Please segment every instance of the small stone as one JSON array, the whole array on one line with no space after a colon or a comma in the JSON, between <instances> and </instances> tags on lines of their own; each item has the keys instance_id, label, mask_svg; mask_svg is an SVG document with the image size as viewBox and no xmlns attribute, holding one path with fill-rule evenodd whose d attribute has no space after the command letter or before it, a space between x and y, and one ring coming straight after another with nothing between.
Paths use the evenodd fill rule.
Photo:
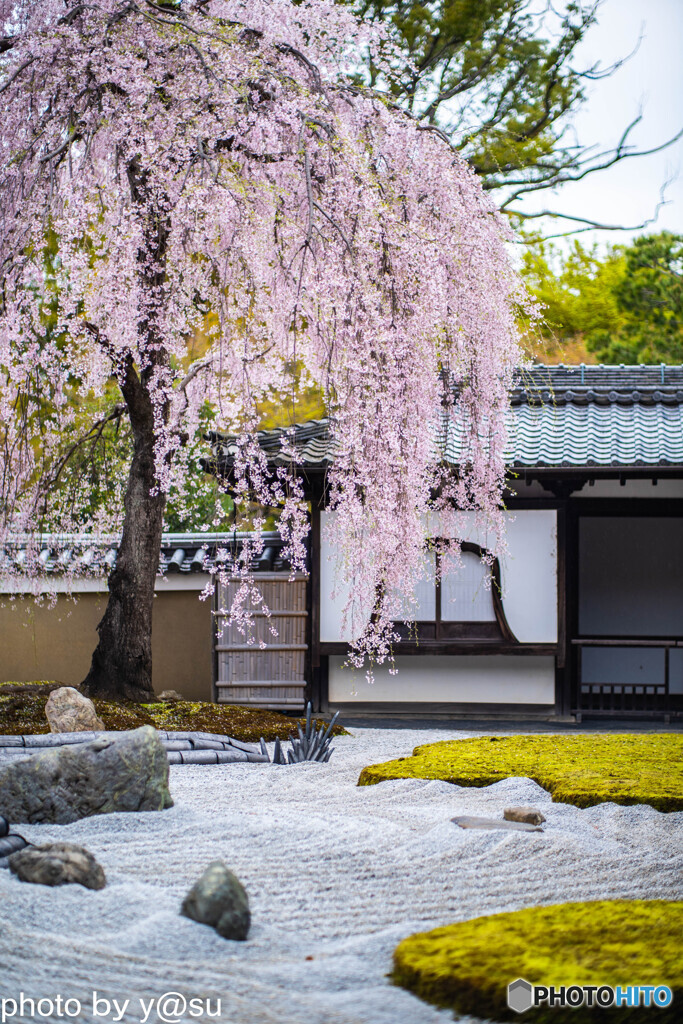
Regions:
<instances>
[{"instance_id":1,"label":"small stone","mask_svg":"<svg viewBox=\"0 0 683 1024\"><path fill-rule=\"evenodd\" d=\"M73 687L61 687L51 692L45 707L45 712L52 733L59 733L89 731L103 731L105 727L103 722L97 715L93 702Z\"/></svg>"},{"instance_id":2,"label":"small stone","mask_svg":"<svg viewBox=\"0 0 683 1024\"><path fill-rule=\"evenodd\" d=\"M247 938L251 920L247 893L239 880L221 860L211 862L182 902L181 914L197 922L211 926L224 938L243 941Z\"/></svg>"},{"instance_id":3,"label":"small stone","mask_svg":"<svg viewBox=\"0 0 683 1024\"><path fill-rule=\"evenodd\" d=\"M29 847L9 856L9 868L21 881L50 886L57 886L76 883L93 890L99 890L105 887L106 879L103 869L93 856L84 848L76 844L66 843L55 843Z\"/></svg>"},{"instance_id":4,"label":"small stone","mask_svg":"<svg viewBox=\"0 0 683 1024\"><path fill-rule=\"evenodd\" d=\"M517 806L504 809L503 818L508 821L519 822L534 825L539 825L546 821L545 817L539 810L532 807L524 806Z\"/></svg>"},{"instance_id":5,"label":"small stone","mask_svg":"<svg viewBox=\"0 0 683 1024\"><path fill-rule=\"evenodd\" d=\"M158 696L159 701L167 702L171 702L182 701L184 698L177 690L163 690Z\"/></svg>"},{"instance_id":6,"label":"small stone","mask_svg":"<svg viewBox=\"0 0 683 1024\"><path fill-rule=\"evenodd\" d=\"M464 829L502 830L532 832L543 832L543 829L535 825L513 821L472 816L458 816L450 819L460 827Z\"/></svg>"}]
</instances>

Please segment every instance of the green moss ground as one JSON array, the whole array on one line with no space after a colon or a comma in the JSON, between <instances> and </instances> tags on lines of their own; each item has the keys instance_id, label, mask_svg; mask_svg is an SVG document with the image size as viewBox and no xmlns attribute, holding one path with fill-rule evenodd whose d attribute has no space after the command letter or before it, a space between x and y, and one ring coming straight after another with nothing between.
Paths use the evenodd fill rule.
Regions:
<instances>
[{"instance_id":1,"label":"green moss ground","mask_svg":"<svg viewBox=\"0 0 683 1024\"><path fill-rule=\"evenodd\" d=\"M212 732L227 735L244 742L257 742L261 736L268 742L279 736L283 741L291 733L295 734L297 722L303 723L303 719L293 719L273 711L247 707L187 701L138 704L127 702L115 703L94 699L94 705L107 730L122 731L149 724L163 730ZM48 734L50 730L45 715L45 705L54 682L42 681L29 684L10 683L0 684L0 735ZM342 734L346 731L338 724L333 730L335 734ZM30 685L31 691L22 691L22 687ZM45 694L39 691L44 686Z\"/></svg>"},{"instance_id":2,"label":"green moss ground","mask_svg":"<svg viewBox=\"0 0 683 1024\"><path fill-rule=\"evenodd\" d=\"M362 770L358 785L369 785L392 779L410 778L439 779L462 786L482 787L515 776L531 778L548 791L555 801L586 807L607 801L623 804L647 803L661 811L683 810L683 734L600 734L577 735L526 735L478 738L435 743L414 748L413 756L366 767Z\"/></svg>"},{"instance_id":3,"label":"green moss ground","mask_svg":"<svg viewBox=\"0 0 683 1024\"><path fill-rule=\"evenodd\" d=\"M411 936L400 943L394 954L393 981L428 1001L464 1014L496 1020L530 1020L537 1024L578 1024L585 1020L632 1022L651 1019L667 1024L680 1021L683 996L683 957L680 944L683 933L683 902L619 900L562 904L482 917ZM596 1010L537 1007L520 1016L507 1007L507 984L521 977L533 984L558 987L562 985L668 985L675 994L670 1007L648 1010L622 1007Z\"/></svg>"}]
</instances>

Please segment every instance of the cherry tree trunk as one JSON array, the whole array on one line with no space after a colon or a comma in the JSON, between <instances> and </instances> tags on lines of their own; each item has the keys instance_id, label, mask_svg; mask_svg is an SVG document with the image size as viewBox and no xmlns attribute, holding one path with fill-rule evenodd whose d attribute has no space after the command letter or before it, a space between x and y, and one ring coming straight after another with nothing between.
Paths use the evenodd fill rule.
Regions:
<instances>
[{"instance_id":1,"label":"cherry tree trunk","mask_svg":"<svg viewBox=\"0 0 683 1024\"><path fill-rule=\"evenodd\" d=\"M122 389L127 403L134 439L134 452L130 468L125 503L124 525L115 568L109 576L109 601L104 615L98 626L99 642L94 652L89 672L81 687L82 691L92 697L146 701L155 699L152 684L152 621L155 580L159 562L165 498L163 493L153 493L156 483L154 453L155 432L153 412L149 396L130 362Z\"/></svg>"}]
</instances>

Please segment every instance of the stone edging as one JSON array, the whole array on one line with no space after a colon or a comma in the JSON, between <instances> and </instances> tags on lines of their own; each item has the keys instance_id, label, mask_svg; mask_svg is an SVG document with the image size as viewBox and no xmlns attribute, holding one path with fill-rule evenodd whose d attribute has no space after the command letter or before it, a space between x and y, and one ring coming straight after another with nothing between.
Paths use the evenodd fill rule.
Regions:
<instances>
[{"instance_id":1,"label":"stone edging","mask_svg":"<svg viewBox=\"0 0 683 1024\"><path fill-rule=\"evenodd\" d=\"M269 763L269 757L264 746L260 749L252 744L244 743L225 735L200 732L177 732L158 730L158 735L166 750L169 764L187 764L264 763ZM117 737L123 733L115 731L84 732L14 735L0 735L0 766L39 751L51 748L89 742L101 737Z\"/></svg>"}]
</instances>

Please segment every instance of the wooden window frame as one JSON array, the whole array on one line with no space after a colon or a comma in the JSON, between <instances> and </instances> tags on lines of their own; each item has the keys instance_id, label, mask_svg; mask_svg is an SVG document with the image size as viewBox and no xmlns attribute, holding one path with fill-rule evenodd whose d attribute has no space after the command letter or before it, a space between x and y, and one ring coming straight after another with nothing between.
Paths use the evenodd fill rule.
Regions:
<instances>
[{"instance_id":1,"label":"wooden window frame","mask_svg":"<svg viewBox=\"0 0 683 1024\"><path fill-rule=\"evenodd\" d=\"M444 620L442 616L442 586L439 571L435 583L435 616L433 620L419 620L406 627L402 622L395 622L396 630L401 637L399 647L403 644L422 640L435 642L480 641L495 643L520 644L507 622L502 600L500 560L484 547L473 542L462 541L459 549L466 554L475 554L490 566L491 584L490 589L493 617L489 620L478 621L458 620ZM436 551L437 567L440 559L438 544L442 538L433 538L429 543L437 545Z\"/></svg>"}]
</instances>

